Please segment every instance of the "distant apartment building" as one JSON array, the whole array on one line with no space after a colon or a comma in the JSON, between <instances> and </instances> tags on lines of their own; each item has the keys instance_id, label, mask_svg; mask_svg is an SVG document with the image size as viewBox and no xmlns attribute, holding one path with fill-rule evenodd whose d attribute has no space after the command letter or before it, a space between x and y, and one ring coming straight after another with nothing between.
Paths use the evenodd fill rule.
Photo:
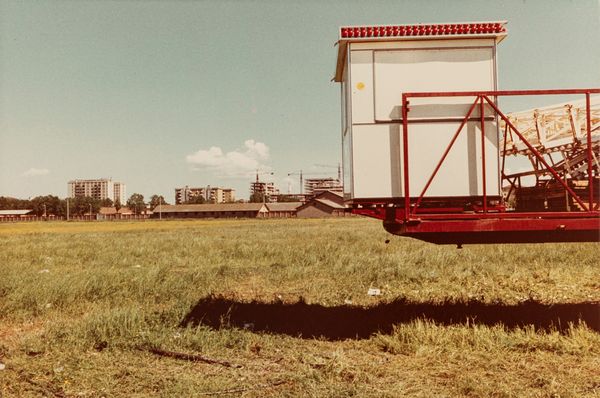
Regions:
<instances>
[{"instance_id":1,"label":"distant apartment building","mask_svg":"<svg viewBox=\"0 0 600 398\"><path fill-rule=\"evenodd\" d=\"M175 188L175 204L183 204L192 201L196 198L201 197L207 202L212 203L230 203L235 201L235 189L230 188L212 187L209 186L205 187L192 187L187 186L180 188Z\"/></svg>"},{"instance_id":2,"label":"distant apartment building","mask_svg":"<svg viewBox=\"0 0 600 398\"><path fill-rule=\"evenodd\" d=\"M339 179L328 177L330 178L309 178L305 179L304 188L305 194L311 196L315 196L326 191L329 191L338 193L343 194L343 185Z\"/></svg>"},{"instance_id":3,"label":"distant apartment building","mask_svg":"<svg viewBox=\"0 0 600 398\"><path fill-rule=\"evenodd\" d=\"M273 182L263 182L257 181L251 183L250 188L250 195L259 194L264 195L266 201L276 202L279 194L279 189L276 188Z\"/></svg>"},{"instance_id":4,"label":"distant apartment building","mask_svg":"<svg viewBox=\"0 0 600 398\"><path fill-rule=\"evenodd\" d=\"M214 197L214 203L230 203L235 202L235 189L229 188L216 188L211 191L211 198Z\"/></svg>"},{"instance_id":5,"label":"distant apartment building","mask_svg":"<svg viewBox=\"0 0 600 398\"><path fill-rule=\"evenodd\" d=\"M110 179L76 179L68 182L68 195L70 198L81 197L91 197L98 200L111 199L114 203L117 199L122 203L126 203L126 186L124 183L114 182Z\"/></svg>"},{"instance_id":6,"label":"distant apartment building","mask_svg":"<svg viewBox=\"0 0 600 398\"><path fill-rule=\"evenodd\" d=\"M113 202L116 202L118 199L121 204L125 204L127 200L126 193L126 187L124 183L116 182L113 185L113 198L114 196Z\"/></svg>"}]
</instances>

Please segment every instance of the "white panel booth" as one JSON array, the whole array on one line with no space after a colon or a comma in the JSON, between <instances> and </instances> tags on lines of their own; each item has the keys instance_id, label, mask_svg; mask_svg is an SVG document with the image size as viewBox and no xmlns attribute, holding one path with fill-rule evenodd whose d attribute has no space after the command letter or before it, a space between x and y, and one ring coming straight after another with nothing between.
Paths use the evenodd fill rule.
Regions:
<instances>
[{"instance_id":1,"label":"white panel booth","mask_svg":"<svg viewBox=\"0 0 600 398\"><path fill-rule=\"evenodd\" d=\"M485 37L453 38L384 38L339 41L338 64L335 80L341 83L342 108L342 132L345 196L348 201L404 197L403 167L402 93L413 92L479 91L496 90L496 47L498 37ZM410 98L408 138L410 197L419 195L474 101L475 97ZM481 126L478 104L428 189L425 197L470 197L483 195ZM499 135L497 121L490 107L485 105L485 155L486 195L491 196L500 195L499 156Z\"/></svg>"}]
</instances>

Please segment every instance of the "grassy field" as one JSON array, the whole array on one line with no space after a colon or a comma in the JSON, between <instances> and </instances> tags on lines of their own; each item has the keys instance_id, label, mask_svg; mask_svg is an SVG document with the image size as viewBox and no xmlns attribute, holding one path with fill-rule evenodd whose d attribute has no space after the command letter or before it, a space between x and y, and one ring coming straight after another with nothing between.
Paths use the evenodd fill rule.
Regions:
<instances>
[{"instance_id":1,"label":"grassy field","mask_svg":"<svg viewBox=\"0 0 600 398\"><path fill-rule=\"evenodd\" d=\"M388 236L378 222L360 218L328 220L239 220L0 224L0 397L143 397L147 396L342 397L432 397L600 397L600 244L575 244L468 246L459 251L453 246L436 246L409 239ZM367 296L369 288L381 289L381 296Z\"/></svg>"}]
</instances>

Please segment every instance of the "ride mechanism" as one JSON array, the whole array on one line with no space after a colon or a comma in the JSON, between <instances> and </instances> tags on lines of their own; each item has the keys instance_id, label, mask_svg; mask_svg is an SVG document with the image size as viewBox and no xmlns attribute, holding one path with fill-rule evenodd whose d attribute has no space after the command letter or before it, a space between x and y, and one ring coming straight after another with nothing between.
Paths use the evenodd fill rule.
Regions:
<instances>
[{"instance_id":1,"label":"ride mechanism","mask_svg":"<svg viewBox=\"0 0 600 398\"><path fill-rule=\"evenodd\" d=\"M600 183L599 179L600 117L600 89L522 90L497 90L497 45L507 36L506 21L451 24L340 27L335 81L341 83L344 196L353 213L381 219L388 232L439 244L546 242L600 241ZM553 96L562 103L517 113L504 113L499 106L500 99L517 96Z\"/></svg>"}]
</instances>

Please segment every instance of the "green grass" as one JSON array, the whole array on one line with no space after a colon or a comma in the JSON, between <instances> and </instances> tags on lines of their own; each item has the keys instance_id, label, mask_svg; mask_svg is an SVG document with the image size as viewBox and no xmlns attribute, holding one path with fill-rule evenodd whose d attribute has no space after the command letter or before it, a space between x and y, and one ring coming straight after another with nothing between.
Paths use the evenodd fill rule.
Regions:
<instances>
[{"instance_id":1,"label":"green grass","mask_svg":"<svg viewBox=\"0 0 600 398\"><path fill-rule=\"evenodd\" d=\"M216 220L141 222L0 224L0 364L0 396L108 396L193 396L231 390L226 396L391 396L558 396L563 397L600 396L600 335L583 324L561 325L562 332L476 323L443 325L430 320L415 319L397 324L391 333L377 333L365 339L328 340L233 327L211 328L201 324L180 324L200 300L218 296L230 302L290 304L300 301L321 309L344 308L348 305L375 307L401 299L409 303L439 305L466 301L505 307L534 302L548 306L600 302L599 244L475 245L459 250L452 246L437 246L405 238L389 237L378 222L360 218L324 220ZM205 356L241 366L231 367L157 356L147 350L151 347ZM366 294L370 286L382 289L382 296L371 297ZM223 326L229 322L224 313Z\"/></svg>"}]
</instances>

